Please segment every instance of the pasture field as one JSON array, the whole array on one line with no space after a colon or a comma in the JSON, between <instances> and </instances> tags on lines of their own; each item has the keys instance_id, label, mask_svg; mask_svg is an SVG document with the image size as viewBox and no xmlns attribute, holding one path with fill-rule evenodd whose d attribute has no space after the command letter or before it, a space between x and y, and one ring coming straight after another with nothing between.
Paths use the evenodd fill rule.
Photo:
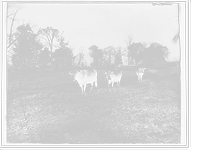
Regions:
<instances>
[{"instance_id":1,"label":"pasture field","mask_svg":"<svg viewBox=\"0 0 200 159\"><path fill-rule=\"evenodd\" d=\"M60 144L64 143L77 144L124 144L128 143L135 144L150 144L157 143L172 144L180 143L181 133L181 101L180 74L177 68L167 68L169 69L157 70L150 69L143 75L143 82L139 83L134 70L123 70L123 73L120 87L108 88L106 82L104 75L104 70L98 70L98 88L91 91L88 84L87 89L87 95L82 95L81 90L77 82L73 82L67 71L44 71L21 73L19 72L7 73L7 104L6 108L7 114L7 142L12 143L39 143L46 144L51 143Z\"/></svg>"},{"instance_id":2,"label":"pasture field","mask_svg":"<svg viewBox=\"0 0 200 159\"><path fill-rule=\"evenodd\" d=\"M8 71L7 74L7 92L8 94L14 91L21 90L37 89L61 85L67 85L73 87L77 87L78 89L78 86L76 82L72 81L71 75L69 75L69 70L65 71L43 71L15 72ZM171 73L179 73L179 68L175 68L171 67L173 68L163 69L153 69L145 72L144 76L148 75L146 76L156 79L161 79L170 74ZM123 84L123 80L128 80L133 81L138 80L135 78L137 78L135 74L135 70L123 70L122 82ZM105 83L106 81L104 71L106 70L98 70L98 82L100 86L105 87ZM145 76L144 79L145 81Z\"/></svg>"}]
</instances>

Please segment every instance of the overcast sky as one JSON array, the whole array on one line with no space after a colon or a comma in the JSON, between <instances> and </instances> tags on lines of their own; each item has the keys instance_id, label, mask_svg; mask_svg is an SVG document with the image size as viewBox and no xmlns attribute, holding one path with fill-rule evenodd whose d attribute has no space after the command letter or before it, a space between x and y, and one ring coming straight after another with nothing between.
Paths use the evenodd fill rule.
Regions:
<instances>
[{"instance_id":1,"label":"overcast sky","mask_svg":"<svg viewBox=\"0 0 200 159\"><path fill-rule=\"evenodd\" d=\"M174 44L172 41L173 37L178 31L177 5L165 6L153 6L150 4L78 4L23 4L23 9L20 10L17 15L17 19L24 23L29 22L36 25L35 29L36 31L40 28L45 28L50 26L64 32L64 36L74 50L76 52L81 49L87 50L91 45L96 45L100 48L104 48L108 46L112 46L116 47L120 46L126 48L125 40L131 33L134 42L145 42L149 43L156 42L161 44L167 46L170 51L170 60L175 60L179 58L179 51L178 44Z\"/></svg>"}]
</instances>

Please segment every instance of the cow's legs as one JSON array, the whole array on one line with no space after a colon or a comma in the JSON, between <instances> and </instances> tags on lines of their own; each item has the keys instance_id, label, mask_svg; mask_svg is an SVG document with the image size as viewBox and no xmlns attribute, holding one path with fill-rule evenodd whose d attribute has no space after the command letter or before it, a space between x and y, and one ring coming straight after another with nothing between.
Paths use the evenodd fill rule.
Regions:
<instances>
[{"instance_id":1,"label":"cow's legs","mask_svg":"<svg viewBox=\"0 0 200 159\"><path fill-rule=\"evenodd\" d=\"M92 84L91 82L91 87L90 92L92 90L94 86L94 81Z\"/></svg>"},{"instance_id":2,"label":"cow's legs","mask_svg":"<svg viewBox=\"0 0 200 159\"><path fill-rule=\"evenodd\" d=\"M83 87L84 94L86 95L86 84L84 84Z\"/></svg>"},{"instance_id":3,"label":"cow's legs","mask_svg":"<svg viewBox=\"0 0 200 159\"><path fill-rule=\"evenodd\" d=\"M141 78L138 74L138 81L141 82Z\"/></svg>"},{"instance_id":4,"label":"cow's legs","mask_svg":"<svg viewBox=\"0 0 200 159\"><path fill-rule=\"evenodd\" d=\"M97 81L98 80L94 81L94 85L95 85L97 92L98 90L98 85Z\"/></svg>"},{"instance_id":5,"label":"cow's legs","mask_svg":"<svg viewBox=\"0 0 200 159\"><path fill-rule=\"evenodd\" d=\"M82 94L84 94L84 87L83 89L84 86L83 85L79 87L81 87Z\"/></svg>"},{"instance_id":6,"label":"cow's legs","mask_svg":"<svg viewBox=\"0 0 200 159\"><path fill-rule=\"evenodd\" d=\"M112 82L112 89L114 85L114 82Z\"/></svg>"}]
</instances>

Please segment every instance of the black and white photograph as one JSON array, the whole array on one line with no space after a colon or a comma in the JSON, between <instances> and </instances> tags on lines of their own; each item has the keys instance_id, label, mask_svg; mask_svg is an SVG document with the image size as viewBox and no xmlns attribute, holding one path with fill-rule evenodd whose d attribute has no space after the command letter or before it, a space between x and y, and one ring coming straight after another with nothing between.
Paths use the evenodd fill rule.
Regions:
<instances>
[{"instance_id":1,"label":"black and white photograph","mask_svg":"<svg viewBox=\"0 0 200 159\"><path fill-rule=\"evenodd\" d=\"M189 46L189 0L182 1L2 1L2 45L2 70L1 74L2 80L1 89L1 148L18 148L23 147L38 148L96 148L159 148L187 148L189 144L189 61L190 54Z\"/></svg>"}]
</instances>

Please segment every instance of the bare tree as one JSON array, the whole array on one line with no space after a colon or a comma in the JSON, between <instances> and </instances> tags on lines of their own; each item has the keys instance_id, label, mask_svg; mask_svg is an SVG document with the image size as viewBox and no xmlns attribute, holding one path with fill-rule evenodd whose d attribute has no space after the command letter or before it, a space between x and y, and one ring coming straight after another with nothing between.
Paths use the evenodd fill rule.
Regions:
<instances>
[{"instance_id":1,"label":"bare tree","mask_svg":"<svg viewBox=\"0 0 200 159\"><path fill-rule=\"evenodd\" d=\"M84 60L85 56L82 50L76 57L78 59L77 66L80 67L84 66Z\"/></svg>"},{"instance_id":2,"label":"bare tree","mask_svg":"<svg viewBox=\"0 0 200 159\"><path fill-rule=\"evenodd\" d=\"M127 47L131 45L133 41L133 36L131 34L127 36L127 39L125 39L125 44L126 42Z\"/></svg>"},{"instance_id":3,"label":"bare tree","mask_svg":"<svg viewBox=\"0 0 200 159\"><path fill-rule=\"evenodd\" d=\"M7 48L9 48L14 42L13 40L12 42L13 32L12 34L13 28L13 24L15 20L16 15L19 10L20 9L17 9L14 14L12 18L11 26L10 27L10 32L8 40L9 38L9 42ZM9 16L8 15L8 17L9 17ZM16 39L15 40L16 42Z\"/></svg>"},{"instance_id":4,"label":"bare tree","mask_svg":"<svg viewBox=\"0 0 200 159\"><path fill-rule=\"evenodd\" d=\"M130 33L127 37L127 39L125 39L125 42L127 46L127 49L133 42L133 37ZM130 62L130 61L129 57L128 60L128 66ZM128 53L129 55L129 52ZM128 56L128 55L127 54L127 56Z\"/></svg>"},{"instance_id":5,"label":"bare tree","mask_svg":"<svg viewBox=\"0 0 200 159\"><path fill-rule=\"evenodd\" d=\"M57 38L58 40L59 36L59 32L58 29L55 29L51 27L46 27L48 28L43 28L39 30L38 34L42 35L42 37L40 38L44 39L47 45L48 46L51 53L52 55L53 51L54 43L54 39Z\"/></svg>"},{"instance_id":6,"label":"bare tree","mask_svg":"<svg viewBox=\"0 0 200 159\"><path fill-rule=\"evenodd\" d=\"M20 9L21 11L22 7L18 7L15 11L7 15L7 20L11 20L11 23L8 30L9 30L8 38L7 49L9 49L16 41L19 37L17 35L15 38L13 31L14 24L17 20L16 21L16 16ZM8 10L12 7L8 5L7 7L9 8L7 8Z\"/></svg>"}]
</instances>

